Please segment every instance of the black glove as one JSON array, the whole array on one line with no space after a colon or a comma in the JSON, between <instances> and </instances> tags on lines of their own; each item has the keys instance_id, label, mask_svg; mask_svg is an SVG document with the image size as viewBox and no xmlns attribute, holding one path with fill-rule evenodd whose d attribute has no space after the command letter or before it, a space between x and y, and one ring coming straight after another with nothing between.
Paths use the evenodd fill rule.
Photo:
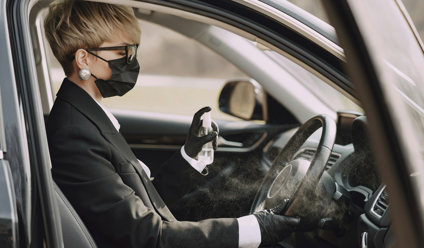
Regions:
<instances>
[{"instance_id":1,"label":"black glove","mask_svg":"<svg viewBox=\"0 0 424 248\"><path fill-rule=\"evenodd\" d=\"M201 116L206 112L208 112L212 109L209 107L204 107L196 112L193 118L192 124L191 125L189 131L184 147L186 154L192 158L196 158L198 154L201 150L204 144L209 143L207 142L213 141L213 149L216 151L218 134L219 130L217 124L212 120L212 127L213 131L207 135L198 138L199 130L202 124Z\"/></svg>"},{"instance_id":2,"label":"black glove","mask_svg":"<svg viewBox=\"0 0 424 248\"><path fill-rule=\"evenodd\" d=\"M281 241L285 238L289 236L292 232L296 231L300 221L300 218L291 217L277 214L272 210L264 210L254 213L254 215L257 219L260 227L261 237L261 245L274 245Z\"/></svg>"}]
</instances>

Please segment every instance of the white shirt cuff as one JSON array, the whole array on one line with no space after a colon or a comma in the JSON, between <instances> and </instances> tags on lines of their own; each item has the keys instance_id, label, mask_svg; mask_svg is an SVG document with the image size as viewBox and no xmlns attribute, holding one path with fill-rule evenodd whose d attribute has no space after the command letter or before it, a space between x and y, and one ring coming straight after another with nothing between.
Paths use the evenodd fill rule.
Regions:
<instances>
[{"instance_id":1,"label":"white shirt cuff","mask_svg":"<svg viewBox=\"0 0 424 248\"><path fill-rule=\"evenodd\" d=\"M239 248L258 248L261 242L261 236L259 224L255 216L253 215L247 215L249 216L244 216L237 219L239 227Z\"/></svg>"},{"instance_id":2,"label":"white shirt cuff","mask_svg":"<svg viewBox=\"0 0 424 248\"><path fill-rule=\"evenodd\" d=\"M205 169L206 166L207 165L197 160L192 158L187 155L184 149L184 146L182 146L180 150L182 157L196 170L200 173Z\"/></svg>"}]
</instances>

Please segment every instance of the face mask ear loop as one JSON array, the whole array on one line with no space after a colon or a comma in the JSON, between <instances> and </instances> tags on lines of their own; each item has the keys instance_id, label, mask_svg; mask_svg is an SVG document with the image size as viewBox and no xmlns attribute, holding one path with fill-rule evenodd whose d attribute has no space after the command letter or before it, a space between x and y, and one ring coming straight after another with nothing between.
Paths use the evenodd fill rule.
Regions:
<instances>
[{"instance_id":1,"label":"face mask ear loop","mask_svg":"<svg viewBox=\"0 0 424 248\"><path fill-rule=\"evenodd\" d=\"M89 50L85 49L87 52L100 59L106 62L110 62L108 61L103 58L99 56L94 53L90 52Z\"/></svg>"},{"instance_id":2,"label":"face mask ear loop","mask_svg":"<svg viewBox=\"0 0 424 248\"><path fill-rule=\"evenodd\" d=\"M99 56L94 53L90 52L89 50L85 49L87 52L100 59L108 63L110 63L108 61ZM98 79L95 75L91 73L91 77L92 75L97 81Z\"/></svg>"}]
</instances>

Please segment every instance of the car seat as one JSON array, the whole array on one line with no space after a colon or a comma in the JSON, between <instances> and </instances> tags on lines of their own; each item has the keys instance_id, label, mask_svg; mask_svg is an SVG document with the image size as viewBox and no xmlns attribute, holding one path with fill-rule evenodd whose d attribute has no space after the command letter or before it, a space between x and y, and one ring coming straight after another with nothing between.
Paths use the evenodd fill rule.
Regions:
<instances>
[{"instance_id":1,"label":"car seat","mask_svg":"<svg viewBox=\"0 0 424 248\"><path fill-rule=\"evenodd\" d=\"M66 198L57 185L54 182L54 187L61 219L64 247L68 247L89 248L97 247L91 235L78 215L70 203Z\"/></svg>"}]
</instances>

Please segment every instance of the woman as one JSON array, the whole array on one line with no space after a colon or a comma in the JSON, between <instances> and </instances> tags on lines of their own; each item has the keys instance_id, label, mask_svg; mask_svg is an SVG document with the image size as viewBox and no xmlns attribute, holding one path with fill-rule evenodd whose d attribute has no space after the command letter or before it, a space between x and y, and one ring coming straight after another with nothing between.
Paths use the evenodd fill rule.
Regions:
<instances>
[{"instance_id":1,"label":"woman","mask_svg":"<svg viewBox=\"0 0 424 248\"><path fill-rule=\"evenodd\" d=\"M260 244L273 244L285 237L294 229L299 220L283 216L275 215L265 211L236 219L211 219L198 222L178 222L172 215L161 197L169 204L190 190L194 179L199 176L205 165L199 165L195 159L203 144L216 139L217 131L203 137L195 137L201 123L200 116L211 108L203 108L195 114L187 140L181 151L161 167L161 172L156 175L154 182L160 196L151 182L149 168L135 157L125 140L119 133L119 123L109 111L101 105L102 98L123 95L134 87L140 68L136 57L140 36L140 30L132 9L117 5L80 1L62 1L51 4L45 23L45 31L54 55L62 65L66 75L58 94L47 123L47 132L52 163L53 178L67 197L83 220L99 247L256 247Z\"/></svg>"}]
</instances>

